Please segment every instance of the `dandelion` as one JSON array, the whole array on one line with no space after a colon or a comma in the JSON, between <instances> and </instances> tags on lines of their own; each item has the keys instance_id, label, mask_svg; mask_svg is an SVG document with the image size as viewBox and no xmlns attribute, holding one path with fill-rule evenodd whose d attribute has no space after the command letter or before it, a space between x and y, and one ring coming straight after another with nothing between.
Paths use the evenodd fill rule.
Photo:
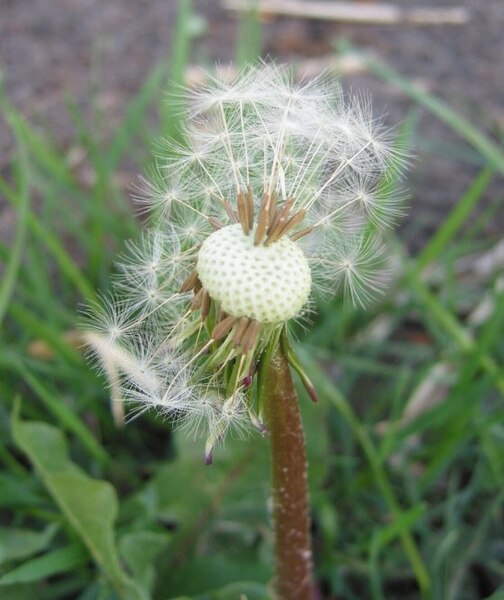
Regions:
<instances>
[{"instance_id":1,"label":"dandelion","mask_svg":"<svg viewBox=\"0 0 504 600\"><path fill-rule=\"evenodd\" d=\"M134 417L150 407L171 418L190 434L206 436L205 459L210 464L214 447L233 431L242 436L254 428L271 434L274 470L278 474L276 504L285 511L283 496L295 494L289 476L296 486L305 469L302 434L296 402L283 409L278 394L295 398L287 362L299 371L313 398L314 390L295 357L289 341L289 326L309 313L313 288L330 296L340 289L353 304L362 306L384 286L380 273L384 255L379 233L400 215L400 207L389 191L388 179L400 170L404 157L393 147L386 131L371 118L369 100L345 99L338 85L324 78L295 83L286 68L265 64L241 72L231 83L212 79L201 89L188 91L186 122L181 144L166 139L161 145L155 169L139 198L143 208L150 211L151 230L129 248L129 256L120 263L115 300L107 300L99 313L90 345L109 374L111 361L116 367L114 397L135 403ZM294 551L287 570L306 569L310 559L308 537L300 547L286 542L284 552ZM301 498L292 519L307 522L307 502ZM296 447L284 437L289 427L300 430ZM306 597L283 590L279 597ZM280 528L277 532L277 545L282 545Z\"/></svg>"}]
</instances>

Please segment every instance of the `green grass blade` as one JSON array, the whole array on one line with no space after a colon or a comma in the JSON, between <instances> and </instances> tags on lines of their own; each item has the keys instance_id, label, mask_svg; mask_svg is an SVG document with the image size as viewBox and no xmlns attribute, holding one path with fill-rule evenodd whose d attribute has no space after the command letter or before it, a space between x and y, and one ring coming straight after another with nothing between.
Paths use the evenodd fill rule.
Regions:
<instances>
[{"instance_id":1,"label":"green grass blade","mask_svg":"<svg viewBox=\"0 0 504 600\"><path fill-rule=\"evenodd\" d=\"M424 516L426 508L425 504L417 504L401 514L398 519L386 526L376 530L371 542L370 551L369 562L371 577L371 585L373 592L373 598L378 599L384 599L381 583L381 571L378 559L384 547L401 535L402 530L411 530L419 520Z\"/></svg>"},{"instance_id":2,"label":"green grass blade","mask_svg":"<svg viewBox=\"0 0 504 600\"><path fill-rule=\"evenodd\" d=\"M176 138L182 99L175 97L176 92L180 91L180 87L185 83L185 75L190 53L192 33L191 28L192 6L192 0L178 0L178 8L176 21L174 31L174 38L170 54L169 82L168 97L162 107L162 129L166 138Z\"/></svg>"},{"instance_id":3,"label":"green grass blade","mask_svg":"<svg viewBox=\"0 0 504 600\"><path fill-rule=\"evenodd\" d=\"M467 219L493 179L494 173L492 169L487 168L481 171L444 221L442 225L431 238L417 258L414 269L418 272L422 271L426 266L440 257L447 245L455 236Z\"/></svg>"},{"instance_id":4,"label":"green grass blade","mask_svg":"<svg viewBox=\"0 0 504 600\"><path fill-rule=\"evenodd\" d=\"M4 110L8 116L9 122L25 145L30 156L48 172L54 180L68 188L78 189L78 186L72 173L65 160L50 144L47 138L42 139L37 135L19 112L13 107L4 101Z\"/></svg>"},{"instance_id":5,"label":"green grass blade","mask_svg":"<svg viewBox=\"0 0 504 600\"><path fill-rule=\"evenodd\" d=\"M259 17L258 3L250 4L250 8L240 13L236 53L236 62L238 66L245 66L253 63L257 61L261 55L262 43L262 32Z\"/></svg>"},{"instance_id":6,"label":"green grass blade","mask_svg":"<svg viewBox=\"0 0 504 600\"><path fill-rule=\"evenodd\" d=\"M63 429L72 433L101 465L105 466L110 463L110 459L107 453L83 423L80 417L59 398L43 385L41 381L34 375L19 361L13 361L11 365L23 378L27 384L39 398L61 425Z\"/></svg>"},{"instance_id":7,"label":"green grass blade","mask_svg":"<svg viewBox=\"0 0 504 600\"><path fill-rule=\"evenodd\" d=\"M466 140L487 160L489 166L504 174L504 153L502 148L464 118L455 112L450 106L431 94L423 90L388 66L353 47L346 44L343 50L358 53L360 57L372 72L381 78L393 84L445 123Z\"/></svg>"},{"instance_id":8,"label":"green grass blade","mask_svg":"<svg viewBox=\"0 0 504 600\"><path fill-rule=\"evenodd\" d=\"M113 218L108 209L109 199L113 193L111 182L112 173L107 170L107 166L102 157L102 150L99 145L99 140L91 135L89 128L77 104L70 97L67 101L67 109L70 117L78 133L79 140L85 149L94 170L95 180L87 200L89 208L89 218L86 224L86 231L87 237L84 243L87 251L87 270L93 280L98 280L103 266L103 248L107 235L111 232L113 222L118 220Z\"/></svg>"},{"instance_id":9,"label":"green grass blade","mask_svg":"<svg viewBox=\"0 0 504 600\"><path fill-rule=\"evenodd\" d=\"M47 323L34 312L24 306L20 303L16 302L9 305L9 313L19 324L23 332L33 340L41 339L46 342L51 349L69 364L78 366L82 365L82 358L75 349L68 344L61 332L55 324L51 322Z\"/></svg>"},{"instance_id":10,"label":"green grass blade","mask_svg":"<svg viewBox=\"0 0 504 600\"><path fill-rule=\"evenodd\" d=\"M131 147L132 139L144 123L145 114L157 92L159 93L160 87L166 72L166 65L159 65L153 71L136 96L131 102L126 111L125 119L115 133L105 152L103 159L107 165L107 169L111 171L117 167L126 152Z\"/></svg>"},{"instance_id":11,"label":"green grass blade","mask_svg":"<svg viewBox=\"0 0 504 600\"><path fill-rule=\"evenodd\" d=\"M4 318L11 298L13 294L17 279L25 246L28 219L30 215L30 202L28 178L28 162L25 147L19 136L17 136L19 157L18 173L19 177L18 212L18 220L16 234L14 244L7 263L0 287L0 327ZM16 129L13 130L17 133Z\"/></svg>"},{"instance_id":12,"label":"green grass blade","mask_svg":"<svg viewBox=\"0 0 504 600\"><path fill-rule=\"evenodd\" d=\"M46 245L58 264L61 270L74 285L82 296L87 300L91 302L96 301L96 292L79 268L66 251L57 237L44 226L41 222L32 212L27 215L27 222L28 228L33 235L41 240ZM0 190L12 205L18 208L19 199L4 179L0 177Z\"/></svg>"},{"instance_id":13,"label":"green grass blade","mask_svg":"<svg viewBox=\"0 0 504 600\"><path fill-rule=\"evenodd\" d=\"M462 352L468 353L480 364L481 368L493 378L496 387L502 395L504 393L504 373L492 356L487 353L480 353L478 350L478 345L471 334L460 324L455 316L439 302L439 301L430 291L425 284L416 277L413 276L408 279L412 288L415 292L422 305L444 330L456 343L459 348Z\"/></svg>"},{"instance_id":14,"label":"green grass blade","mask_svg":"<svg viewBox=\"0 0 504 600\"><path fill-rule=\"evenodd\" d=\"M388 479L386 472L380 459L377 449L365 429L362 425L344 396L321 370L306 352L299 352L303 363L307 365L307 370L311 375L317 389L321 395L325 395L328 399L347 421L361 446L372 470L375 481L396 523L404 525L398 533L420 588L426 598L430 597L431 581L420 553L406 522L403 518L403 512L400 508L393 489Z\"/></svg>"}]
</instances>

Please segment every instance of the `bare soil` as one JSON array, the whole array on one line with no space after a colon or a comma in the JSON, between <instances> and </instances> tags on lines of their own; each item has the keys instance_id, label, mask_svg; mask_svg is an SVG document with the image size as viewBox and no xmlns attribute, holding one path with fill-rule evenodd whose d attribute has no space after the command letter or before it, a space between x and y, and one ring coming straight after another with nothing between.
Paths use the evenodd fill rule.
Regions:
<instances>
[{"instance_id":1,"label":"bare soil","mask_svg":"<svg viewBox=\"0 0 504 600\"><path fill-rule=\"evenodd\" d=\"M106 116L106 127L111 131L120 120L128 101L140 87L152 67L160 60L169 59L176 11L176 0L0 0L0 62L8 97L27 118L48 130L60 148L69 149L76 133L66 114L65 98L71 97L90 114L92 97ZM334 42L344 37L361 47L370 50L380 59L441 97L469 120L495 133L504 129L504 0L396 0L402 6L466 6L472 16L466 25L400 26L353 25L281 17L264 22L264 50L267 55L286 61L331 54ZM461 143L450 130L424 111L421 115L420 134L431 150L426 152L423 145L415 150L416 157L410 177L412 215L421 217L426 234L461 194L479 168L445 150L445 144ZM194 8L205 24L204 32L195 40L192 55L194 61L208 63L230 61L234 54L237 25L236 15L222 9L218 0L194 0ZM370 90L377 114L386 113L389 123L401 122L413 104L409 99L369 73L345 76L345 87ZM6 126L0 123L0 170L5 172L13 150ZM13 217L8 208L0 203L0 234L10 227ZM504 218L488 224L488 234L497 235ZM432 152L432 146L440 146L440 152Z\"/></svg>"}]
</instances>

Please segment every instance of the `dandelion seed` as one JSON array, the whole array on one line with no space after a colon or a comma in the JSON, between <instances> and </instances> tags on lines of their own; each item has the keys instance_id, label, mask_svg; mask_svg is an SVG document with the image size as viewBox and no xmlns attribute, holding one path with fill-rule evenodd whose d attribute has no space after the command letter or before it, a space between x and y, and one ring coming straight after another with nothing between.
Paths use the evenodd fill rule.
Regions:
<instances>
[{"instance_id":1,"label":"dandelion seed","mask_svg":"<svg viewBox=\"0 0 504 600\"><path fill-rule=\"evenodd\" d=\"M369 98L345 100L339 87L324 78L296 83L286 68L265 64L242 71L234 81L223 83L209 76L207 85L187 92L187 127L182 133L183 144L165 140L158 151L157 164L139 197L142 207L151 211L151 231L129 247L129 257L122 260L117 281L117 295L122 299L105 301L90 329L103 337L120 373L121 396L135 404L134 417L150 407L175 420L188 434L206 436L205 458L210 463L213 449L232 430L242 435L251 427L264 431L256 400L255 369L268 343L294 320L304 320L309 311L313 287L329 295L340 289L353 304L362 306L384 287L379 273L382 244L379 231L391 225L400 213L396 197L390 195L386 180L401 169L405 157L391 145L386 132L371 117ZM102 337L95 337L95 352L104 363L106 353Z\"/></svg>"}]
</instances>

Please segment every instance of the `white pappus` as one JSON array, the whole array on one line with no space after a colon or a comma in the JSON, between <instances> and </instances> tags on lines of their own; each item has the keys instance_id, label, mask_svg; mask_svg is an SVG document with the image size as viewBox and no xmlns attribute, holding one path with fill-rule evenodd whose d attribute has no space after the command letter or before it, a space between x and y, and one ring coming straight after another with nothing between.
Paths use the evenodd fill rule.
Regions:
<instances>
[{"instance_id":1,"label":"white pappus","mask_svg":"<svg viewBox=\"0 0 504 600\"><path fill-rule=\"evenodd\" d=\"M241 71L232 81L222 82L209 76L207 85L187 92L187 108L181 142L164 141L156 165L138 200L151 214L149 231L129 246L128 255L120 264L114 294L104 302L87 325L87 342L110 380L114 398L135 402L134 416L150 407L175 419L188 433L206 435L206 460L210 463L213 447L232 429L243 435L250 426L263 430L254 374L266 346L293 319L304 317L313 287L329 295L340 289L349 300L362 307L383 285L379 266L385 251L379 232L394 223L400 212L399 196L390 194L390 182L401 169L406 157L392 144L388 132L372 119L368 100L345 99L338 85L325 76L313 81L295 82L288 68L263 64Z\"/></svg>"}]
</instances>

